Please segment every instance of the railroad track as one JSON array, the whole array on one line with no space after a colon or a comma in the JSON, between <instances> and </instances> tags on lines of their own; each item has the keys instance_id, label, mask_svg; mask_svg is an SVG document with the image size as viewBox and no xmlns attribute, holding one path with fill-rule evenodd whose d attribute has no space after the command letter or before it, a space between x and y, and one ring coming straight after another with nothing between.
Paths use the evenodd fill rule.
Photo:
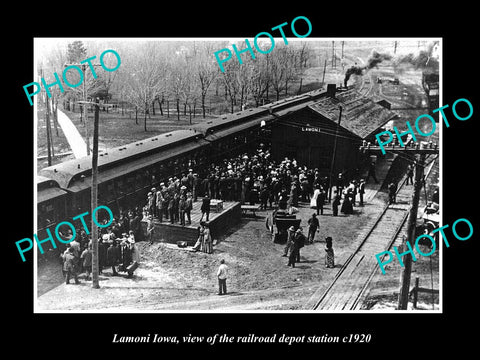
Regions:
<instances>
[{"instance_id":1,"label":"railroad track","mask_svg":"<svg viewBox=\"0 0 480 360\"><path fill-rule=\"evenodd\" d=\"M359 310L363 296L378 268L378 264L374 255L383 251L389 250L397 238L408 216L411 199L411 187L405 187L406 176L404 176L397 191L396 204L386 205L375 220L373 224L366 232L356 249L347 259L344 264L328 287L321 293L315 293L307 304L307 308L315 310ZM429 175L433 166L434 159L426 166L431 165L425 175L425 179Z\"/></svg>"}]
</instances>

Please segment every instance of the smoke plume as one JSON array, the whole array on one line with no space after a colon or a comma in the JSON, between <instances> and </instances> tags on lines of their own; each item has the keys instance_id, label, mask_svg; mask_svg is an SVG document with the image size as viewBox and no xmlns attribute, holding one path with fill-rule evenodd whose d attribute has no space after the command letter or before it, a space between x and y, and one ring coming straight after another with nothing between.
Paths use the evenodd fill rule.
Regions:
<instances>
[{"instance_id":1,"label":"smoke plume","mask_svg":"<svg viewBox=\"0 0 480 360\"><path fill-rule=\"evenodd\" d=\"M351 75L362 75L369 70L373 68L379 66L377 65L386 60L391 60L392 56L388 54L384 53L380 53L373 49L371 53L367 60L366 65L361 67L355 65L347 69L344 80L344 85L346 88L349 78L350 80Z\"/></svg>"},{"instance_id":2,"label":"smoke plume","mask_svg":"<svg viewBox=\"0 0 480 360\"><path fill-rule=\"evenodd\" d=\"M420 69L426 72L437 72L439 67L438 56L438 42L431 42L424 49L414 53L410 53L403 55L397 55L394 57L386 53L380 53L373 49L365 64L367 65L360 67L356 65L356 64L346 70L344 81L344 86L346 87L351 75L364 75L369 70L377 66L382 62L386 60L391 60L395 68L395 71L402 71L402 66L413 66L416 70Z\"/></svg>"},{"instance_id":3,"label":"smoke plume","mask_svg":"<svg viewBox=\"0 0 480 360\"><path fill-rule=\"evenodd\" d=\"M426 49L418 51L417 53L410 53L405 55L401 55L396 57L393 62L396 68L402 65L412 65L416 70L420 69L424 70L437 70L439 66L438 59L437 55L435 53L438 42L432 42L427 45Z\"/></svg>"}]
</instances>

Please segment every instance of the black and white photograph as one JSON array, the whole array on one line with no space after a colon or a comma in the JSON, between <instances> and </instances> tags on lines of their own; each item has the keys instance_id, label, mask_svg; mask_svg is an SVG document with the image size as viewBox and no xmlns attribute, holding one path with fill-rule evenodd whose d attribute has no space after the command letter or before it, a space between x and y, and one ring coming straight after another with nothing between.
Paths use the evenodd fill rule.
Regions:
<instances>
[{"instance_id":1,"label":"black and white photograph","mask_svg":"<svg viewBox=\"0 0 480 360\"><path fill-rule=\"evenodd\" d=\"M61 4L34 4L15 12L5 9L4 33L3 138L3 280L5 349L19 355L31 348L37 357L64 358L76 355L113 358L210 357L349 357L350 350L356 358L430 356L451 349L474 350L478 243L477 155L478 73L474 6L457 3L364 2L268 3L264 13L259 3L190 3L137 3Z\"/></svg>"},{"instance_id":2,"label":"black and white photograph","mask_svg":"<svg viewBox=\"0 0 480 360\"><path fill-rule=\"evenodd\" d=\"M309 20L299 16L288 39L273 33L247 38L34 38L35 79L25 87L25 105L33 103L35 122L35 240L16 243L21 256L33 251L34 271L34 311L41 313L273 312L424 312L442 312L442 238L441 234L442 144L440 133L446 128L439 109L442 103L442 38L307 38ZM454 104L457 118L468 117L469 100ZM458 237L468 237L468 224L458 223Z\"/></svg>"}]
</instances>

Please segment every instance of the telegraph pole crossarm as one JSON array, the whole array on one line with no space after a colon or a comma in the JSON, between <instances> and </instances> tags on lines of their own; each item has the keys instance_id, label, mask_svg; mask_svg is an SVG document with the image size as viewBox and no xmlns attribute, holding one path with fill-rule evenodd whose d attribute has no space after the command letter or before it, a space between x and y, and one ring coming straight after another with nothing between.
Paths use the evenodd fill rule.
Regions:
<instances>
[{"instance_id":1,"label":"telegraph pole crossarm","mask_svg":"<svg viewBox=\"0 0 480 360\"><path fill-rule=\"evenodd\" d=\"M425 147L421 147L419 143L415 143L411 142L409 145L403 146L392 144L388 144L382 147L378 145L372 145L364 141L364 143L359 149L360 151L365 152L377 154L378 153L383 154L388 151L393 153L404 154L406 153L411 154L438 154L439 150L437 144L431 143Z\"/></svg>"}]
</instances>

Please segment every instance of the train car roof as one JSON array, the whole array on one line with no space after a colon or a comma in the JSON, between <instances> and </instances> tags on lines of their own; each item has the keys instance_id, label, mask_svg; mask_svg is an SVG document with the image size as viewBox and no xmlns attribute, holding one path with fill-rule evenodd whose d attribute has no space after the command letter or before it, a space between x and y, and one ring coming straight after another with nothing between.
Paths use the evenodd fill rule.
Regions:
<instances>
[{"instance_id":1,"label":"train car roof","mask_svg":"<svg viewBox=\"0 0 480 360\"><path fill-rule=\"evenodd\" d=\"M300 95L293 96L255 108L251 108L231 114L225 114L217 118L192 126L192 128L202 132L206 136L213 133L217 136L229 135L241 130L252 127L264 119L267 123L271 120L274 120L273 114L280 116L285 113L293 111L298 107L301 108L305 107L306 103L314 101L326 94L325 90L320 89L311 91Z\"/></svg>"},{"instance_id":2,"label":"train car roof","mask_svg":"<svg viewBox=\"0 0 480 360\"><path fill-rule=\"evenodd\" d=\"M57 197L66 195L67 193L66 191L61 189L57 181L40 175L36 177L37 187L37 203L41 203Z\"/></svg>"},{"instance_id":3,"label":"train car roof","mask_svg":"<svg viewBox=\"0 0 480 360\"><path fill-rule=\"evenodd\" d=\"M195 125L191 128L201 132L206 135L206 134L216 132L251 120L257 118L263 114L267 113L266 109L260 107L256 108L252 108L231 114L225 114L221 116Z\"/></svg>"},{"instance_id":4,"label":"train car roof","mask_svg":"<svg viewBox=\"0 0 480 360\"><path fill-rule=\"evenodd\" d=\"M173 147L187 143L190 140L198 139L203 136L199 132L193 129L186 130L178 130L158 135L131 143L113 148L99 154L98 159L98 163L99 173L114 165L117 170L121 164L129 164L136 160L142 162L144 157L161 153ZM63 188L69 188L73 179L78 178L82 175L87 176L91 176L91 156L86 156L78 159L74 159L42 169L40 175L54 179Z\"/></svg>"}]
</instances>

